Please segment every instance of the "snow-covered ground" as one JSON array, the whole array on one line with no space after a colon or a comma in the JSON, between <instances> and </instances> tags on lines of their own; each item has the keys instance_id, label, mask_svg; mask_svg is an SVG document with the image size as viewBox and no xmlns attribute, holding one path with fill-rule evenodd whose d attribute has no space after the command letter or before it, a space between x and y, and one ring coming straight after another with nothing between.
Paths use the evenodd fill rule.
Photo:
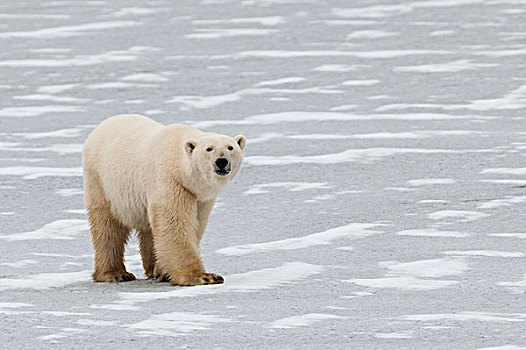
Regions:
<instances>
[{"instance_id":1,"label":"snow-covered ground","mask_svg":"<svg viewBox=\"0 0 526 350\"><path fill-rule=\"evenodd\" d=\"M522 0L324 1L309 0L63 1L0 1L0 348L129 349L163 348L288 349L526 349L526 224L526 2ZM201 249L206 269L226 277L223 285L183 288L145 280L135 239L127 248L127 265L140 279L130 283L96 284L90 281L93 253L83 205L80 154L86 136L98 122L117 113L142 113L164 123L185 122L204 129L233 135L244 134L248 140L244 169L217 202Z\"/></svg>"}]
</instances>

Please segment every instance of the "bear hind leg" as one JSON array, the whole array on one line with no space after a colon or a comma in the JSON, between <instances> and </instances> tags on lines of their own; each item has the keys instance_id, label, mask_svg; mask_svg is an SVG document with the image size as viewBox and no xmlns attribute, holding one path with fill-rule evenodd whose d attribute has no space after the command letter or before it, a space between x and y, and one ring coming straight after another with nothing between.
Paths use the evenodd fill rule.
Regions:
<instances>
[{"instance_id":1,"label":"bear hind leg","mask_svg":"<svg viewBox=\"0 0 526 350\"><path fill-rule=\"evenodd\" d=\"M131 231L112 216L110 203L105 199L102 188L96 179L86 174L85 178L86 182L86 205L95 255L95 270L92 276L93 280L97 282L113 282L130 281L135 279L134 275L127 272L124 263L124 254L125 246Z\"/></svg>"},{"instance_id":2,"label":"bear hind leg","mask_svg":"<svg viewBox=\"0 0 526 350\"><path fill-rule=\"evenodd\" d=\"M154 249L153 238L151 230L147 229L143 229L136 232L139 239L140 247L140 253L142 258L142 262L145 273L148 278L156 278L155 259L156 261Z\"/></svg>"},{"instance_id":3,"label":"bear hind leg","mask_svg":"<svg viewBox=\"0 0 526 350\"><path fill-rule=\"evenodd\" d=\"M129 230L123 226L111 216L109 210L101 210L101 208L88 208L88 212L92 235L93 244L95 252L95 270L92 276L94 281L99 282L115 282L130 281L135 279L134 275L126 271L124 263L124 252L126 243L129 237Z\"/></svg>"}]
</instances>

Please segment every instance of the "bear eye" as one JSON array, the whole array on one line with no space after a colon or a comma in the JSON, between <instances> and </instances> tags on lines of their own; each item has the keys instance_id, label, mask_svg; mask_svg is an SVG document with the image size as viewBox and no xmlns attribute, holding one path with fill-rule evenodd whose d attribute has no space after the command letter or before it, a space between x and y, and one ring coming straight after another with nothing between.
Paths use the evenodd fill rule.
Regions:
<instances>
[{"instance_id":1,"label":"bear eye","mask_svg":"<svg viewBox=\"0 0 526 350\"><path fill-rule=\"evenodd\" d=\"M228 150L232 151L233 149L233 147L232 146L228 146Z\"/></svg>"},{"instance_id":2,"label":"bear eye","mask_svg":"<svg viewBox=\"0 0 526 350\"><path fill-rule=\"evenodd\" d=\"M209 147L205 150L208 152L214 151L213 150L213 148Z\"/></svg>"}]
</instances>

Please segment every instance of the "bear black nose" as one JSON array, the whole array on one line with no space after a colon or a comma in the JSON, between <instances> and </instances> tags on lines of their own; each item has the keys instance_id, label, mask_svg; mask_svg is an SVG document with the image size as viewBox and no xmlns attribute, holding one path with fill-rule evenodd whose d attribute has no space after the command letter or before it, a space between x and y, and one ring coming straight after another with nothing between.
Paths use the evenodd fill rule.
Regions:
<instances>
[{"instance_id":1,"label":"bear black nose","mask_svg":"<svg viewBox=\"0 0 526 350\"><path fill-rule=\"evenodd\" d=\"M228 160L224 158L218 158L215 163L216 165L219 169L224 169L228 164Z\"/></svg>"}]
</instances>

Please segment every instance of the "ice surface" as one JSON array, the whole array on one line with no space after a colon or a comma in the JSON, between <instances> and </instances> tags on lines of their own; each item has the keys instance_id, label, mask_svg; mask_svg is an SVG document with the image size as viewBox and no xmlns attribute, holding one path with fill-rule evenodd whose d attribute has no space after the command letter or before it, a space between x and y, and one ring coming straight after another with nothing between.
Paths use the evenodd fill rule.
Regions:
<instances>
[{"instance_id":1,"label":"ice surface","mask_svg":"<svg viewBox=\"0 0 526 350\"><path fill-rule=\"evenodd\" d=\"M4 348L125 349L174 348L342 349L525 348L524 333L526 302L525 226L526 147L525 2L516 0L424 0L367 2L296 0L108 1L3 1L0 5L0 259L0 341ZM219 197L199 249L205 270L225 276L225 284L185 288L145 278L136 231L132 232L125 252L126 266L139 279L126 283L92 283L94 254L84 206L81 153L86 137L104 118L121 113L141 113L163 123L185 123L213 132L247 136L244 168Z\"/></svg>"}]
</instances>

